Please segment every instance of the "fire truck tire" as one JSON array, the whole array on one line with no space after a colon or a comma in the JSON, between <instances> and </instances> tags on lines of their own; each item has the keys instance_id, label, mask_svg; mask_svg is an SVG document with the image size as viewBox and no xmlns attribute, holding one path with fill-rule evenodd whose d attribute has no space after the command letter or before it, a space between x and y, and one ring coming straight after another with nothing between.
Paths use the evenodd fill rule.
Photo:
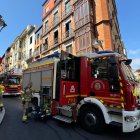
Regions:
<instances>
[{"instance_id":1,"label":"fire truck tire","mask_svg":"<svg viewBox=\"0 0 140 140\"><path fill-rule=\"evenodd\" d=\"M85 109L81 110L79 121L80 121L80 124L82 127L83 128L90 132L95 133L100 133L104 130L105 124L104 118L101 111L99 109L95 108L83 108Z\"/></svg>"}]
</instances>

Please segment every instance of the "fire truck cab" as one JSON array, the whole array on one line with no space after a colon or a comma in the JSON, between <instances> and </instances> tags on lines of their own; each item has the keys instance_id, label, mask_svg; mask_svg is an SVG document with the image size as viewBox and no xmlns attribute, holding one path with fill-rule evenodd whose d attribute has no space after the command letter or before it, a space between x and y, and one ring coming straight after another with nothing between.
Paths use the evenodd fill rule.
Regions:
<instances>
[{"instance_id":1,"label":"fire truck cab","mask_svg":"<svg viewBox=\"0 0 140 140\"><path fill-rule=\"evenodd\" d=\"M74 56L70 54L65 52L61 52L60 56L56 59L48 57L37 62L32 63L27 70L23 71L23 88L29 83L27 82L32 82L35 93L39 93L37 97L39 102L38 105L41 105L42 100L41 97L43 97L43 101L47 107L47 113L52 115L55 119L68 123L79 122L82 127L87 130L93 132L98 133L104 129L105 124L113 124L121 126L123 132L131 132L137 130L140 126L140 85L136 80L131 70L130 64L132 60L124 58L120 54L110 51L100 51L100 52L89 54L84 54L80 56Z\"/></svg>"},{"instance_id":2,"label":"fire truck cab","mask_svg":"<svg viewBox=\"0 0 140 140\"><path fill-rule=\"evenodd\" d=\"M0 75L0 80L4 87L4 91L3 95L20 95L21 93L22 88L21 87L22 71L23 70L19 69L14 68L9 71Z\"/></svg>"}]
</instances>

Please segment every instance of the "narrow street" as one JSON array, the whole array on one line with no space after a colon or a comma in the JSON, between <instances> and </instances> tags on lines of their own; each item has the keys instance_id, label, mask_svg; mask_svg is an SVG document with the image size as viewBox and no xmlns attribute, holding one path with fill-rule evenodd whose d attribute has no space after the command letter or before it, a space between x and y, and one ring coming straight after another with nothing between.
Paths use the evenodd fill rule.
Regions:
<instances>
[{"instance_id":1,"label":"narrow street","mask_svg":"<svg viewBox=\"0 0 140 140\"><path fill-rule=\"evenodd\" d=\"M54 119L49 120L45 123L38 121L31 120L26 124L21 123L22 111L21 101L20 103L19 97L7 97L3 99L5 100L4 101L6 112L5 118L0 126L0 139L3 140L100 140L104 139L105 140L123 140L125 139L129 140L133 139L138 140L140 137L140 130L134 133L129 134L125 134L121 133L121 129L116 127L108 126L104 133L99 135L89 133L79 127L80 126L74 125L70 125L66 124L53 120Z\"/></svg>"}]
</instances>

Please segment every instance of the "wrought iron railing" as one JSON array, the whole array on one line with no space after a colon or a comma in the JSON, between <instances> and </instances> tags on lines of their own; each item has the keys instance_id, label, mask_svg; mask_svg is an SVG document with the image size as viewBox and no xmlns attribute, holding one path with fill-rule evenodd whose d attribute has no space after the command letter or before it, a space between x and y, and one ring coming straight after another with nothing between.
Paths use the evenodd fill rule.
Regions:
<instances>
[{"instance_id":1,"label":"wrought iron railing","mask_svg":"<svg viewBox=\"0 0 140 140\"><path fill-rule=\"evenodd\" d=\"M72 27L71 29L67 30L63 35L63 39L65 39L73 36L74 34Z\"/></svg>"},{"instance_id":2,"label":"wrought iron railing","mask_svg":"<svg viewBox=\"0 0 140 140\"><path fill-rule=\"evenodd\" d=\"M44 44L44 46L42 48L42 52L46 51L47 49L48 51L48 44Z\"/></svg>"}]
</instances>

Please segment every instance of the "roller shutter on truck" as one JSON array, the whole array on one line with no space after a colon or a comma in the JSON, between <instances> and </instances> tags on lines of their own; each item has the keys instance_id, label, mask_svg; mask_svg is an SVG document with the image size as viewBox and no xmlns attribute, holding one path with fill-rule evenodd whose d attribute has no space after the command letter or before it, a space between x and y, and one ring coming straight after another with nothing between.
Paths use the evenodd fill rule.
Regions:
<instances>
[{"instance_id":1,"label":"roller shutter on truck","mask_svg":"<svg viewBox=\"0 0 140 140\"><path fill-rule=\"evenodd\" d=\"M26 86L27 88L27 86L30 81L30 73L24 73L23 78L23 90Z\"/></svg>"},{"instance_id":2,"label":"roller shutter on truck","mask_svg":"<svg viewBox=\"0 0 140 140\"><path fill-rule=\"evenodd\" d=\"M42 86L41 84L42 87L46 86L51 87L52 85L53 76L53 72L51 68L50 70L48 70L42 71Z\"/></svg>"},{"instance_id":3,"label":"roller shutter on truck","mask_svg":"<svg viewBox=\"0 0 140 140\"><path fill-rule=\"evenodd\" d=\"M39 71L31 73L31 77L32 87L36 92L38 92L42 89L40 89L41 85L41 71Z\"/></svg>"}]
</instances>

